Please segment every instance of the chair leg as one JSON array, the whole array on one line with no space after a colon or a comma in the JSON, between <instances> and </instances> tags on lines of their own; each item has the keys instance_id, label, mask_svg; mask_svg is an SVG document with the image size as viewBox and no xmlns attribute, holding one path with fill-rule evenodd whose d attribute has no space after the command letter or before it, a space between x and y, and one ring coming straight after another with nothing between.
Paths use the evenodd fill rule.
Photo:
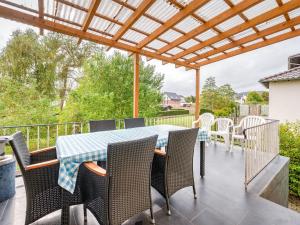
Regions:
<instances>
[{"instance_id":1,"label":"chair leg","mask_svg":"<svg viewBox=\"0 0 300 225\"><path fill-rule=\"evenodd\" d=\"M83 204L84 217L84 221L86 225L87 219L87 208L85 204Z\"/></svg>"},{"instance_id":2,"label":"chair leg","mask_svg":"<svg viewBox=\"0 0 300 225\"><path fill-rule=\"evenodd\" d=\"M166 197L167 211L167 213L170 217L171 213L170 208L169 198L167 195Z\"/></svg>"},{"instance_id":3,"label":"chair leg","mask_svg":"<svg viewBox=\"0 0 300 225\"><path fill-rule=\"evenodd\" d=\"M229 151L230 149L230 144L229 135L224 135L223 138L224 138L224 142L226 147L226 150Z\"/></svg>"},{"instance_id":4,"label":"chair leg","mask_svg":"<svg viewBox=\"0 0 300 225\"><path fill-rule=\"evenodd\" d=\"M155 224L155 220L153 211L153 207L151 203L150 212L151 220L151 224Z\"/></svg>"},{"instance_id":5,"label":"chair leg","mask_svg":"<svg viewBox=\"0 0 300 225\"><path fill-rule=\"evenodd\" d=\"M193 186L194 199L197 199L197 195L195 185L194 183Z\"/></svg>"}]
</instances>

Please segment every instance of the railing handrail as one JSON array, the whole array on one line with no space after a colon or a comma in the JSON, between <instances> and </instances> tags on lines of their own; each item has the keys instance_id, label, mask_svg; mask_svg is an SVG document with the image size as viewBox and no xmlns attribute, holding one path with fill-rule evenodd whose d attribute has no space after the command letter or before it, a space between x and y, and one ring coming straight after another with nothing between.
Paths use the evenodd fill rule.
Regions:
<instances>
[{"instance_id":1,"label":"railing handrail","mask_svg":"<svg viewBox=\"0 0 300 225\"><path fill-rule=\"evenodd\" d=\"M49 126L58 125L75 124L79 124L79 125L83 123L81 122L67 122L63 123L56 123L42 124L38 124L22 125L12 125L4 126L0 126L0 129L6 129L21 128L32 127L43 126L47 126L45 127Z\"/></svg>"},{"instance_id":2,"label":"railing handrail","mask_svg":"<svg viewBox=\"0 0 300 225\"><path fill-rule=\"evenodd\" d=\"M246 131L252 129L256 128L270 124L274 123L279 122L279 120L271 119L265 119L269 121L270 122L266 122L258 125L253 126L243 129L243 134L245 138L247 138Z\"/></svg>"}]
</instances>

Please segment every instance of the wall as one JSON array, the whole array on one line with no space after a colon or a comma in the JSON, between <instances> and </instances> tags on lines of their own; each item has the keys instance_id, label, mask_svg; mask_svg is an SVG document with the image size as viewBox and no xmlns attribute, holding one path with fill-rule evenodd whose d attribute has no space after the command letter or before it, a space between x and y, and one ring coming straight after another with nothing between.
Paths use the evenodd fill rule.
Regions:
<instances>
[{"instance_id":1,"label":"wall","mask_svg":"<svg viewBox=\"0 0 300 225\"><path fill-rule=\"evenodd\" d=\"M291 81L271 82L269 85L269 117L273 119L278 119L281 123L288 121L292 122L293 121L300 120L300 80L294 80L296 81Z\"/></svg>"}]
</instances>

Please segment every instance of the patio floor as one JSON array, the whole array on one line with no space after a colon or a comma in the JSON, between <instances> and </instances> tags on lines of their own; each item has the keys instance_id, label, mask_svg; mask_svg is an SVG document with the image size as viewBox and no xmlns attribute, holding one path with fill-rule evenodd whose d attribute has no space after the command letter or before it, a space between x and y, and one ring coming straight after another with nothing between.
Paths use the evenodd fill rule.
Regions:
<instances>
[{"instance_id":1,"label":"patio floor","mask_svg":"<svg viewBox=\"0 0 300 225\"><path fill-rule=\"evenodd\" d=\"M197 143L195 154L195 175L198 199L194 200L191 188L187 188L178 192L171 198L172 216L166 216L165 203L158 193L153 190L155 218L158 225L261 225L293 225L300 224L300 214L263 198L258 195L277 170L287 163L288 158L280 157L276 158L266 169L262 174L260 174L246 192L243 185L244 177L244 162L243 153L238 147L231 153L225 151L223 144L211 145L206 148L206 174L204 179L200 179L199 170L199 146ZM17 178L17 192L14 198L6 202L0 203L0 225L17 225L24 224L26 198L22 178ZM82 206L72 207L72 214L71 224L78 225L84 224L83 217ZM60 224L60 212L56 212L34 223L49 225ZM150 225L148 218L148 211L143 214L135 217L126 222L126 224L141 224ZM98 224L92 215L88 214L88 225Z\"/></svg>"}]
</instances>

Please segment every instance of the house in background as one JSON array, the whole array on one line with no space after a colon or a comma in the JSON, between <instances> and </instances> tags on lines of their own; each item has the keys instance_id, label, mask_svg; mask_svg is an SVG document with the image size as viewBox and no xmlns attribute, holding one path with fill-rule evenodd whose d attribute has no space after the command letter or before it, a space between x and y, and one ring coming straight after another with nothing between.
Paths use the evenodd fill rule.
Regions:
<instances>
[{"instance_id":1,"label":"house in background","mask_svg":"<svg viewBox=\"0 0 300 225\"><path fill-rule=\"evenodd\" d=\"M261 79L260 81L265 87L269 89L269 117L280 120L280 122L292 122L300 119L300 103L299 105L300 99L300 64L298 67L294 67L297 61L295 60L300 60L300 55L298 55L298 59L295 59L295 55L292 63L293 65L289 64L289 68L293 68L287 71L283 72ZM290 62L291 57L290 56L289 61Z\"/></svg>"},{"instance_id":2,"label":"house in background","mask_svg":"<svg viewBox=\"0 0 300 225\"><path fill-rule=\"evenodd\" d=\"M169 92L164 92L163 95L163 106L166 107L178 108L182 106L182 105L187 102L185 102L184 96L176 94L177 93Z\"/></svg>"}]
</instances>

